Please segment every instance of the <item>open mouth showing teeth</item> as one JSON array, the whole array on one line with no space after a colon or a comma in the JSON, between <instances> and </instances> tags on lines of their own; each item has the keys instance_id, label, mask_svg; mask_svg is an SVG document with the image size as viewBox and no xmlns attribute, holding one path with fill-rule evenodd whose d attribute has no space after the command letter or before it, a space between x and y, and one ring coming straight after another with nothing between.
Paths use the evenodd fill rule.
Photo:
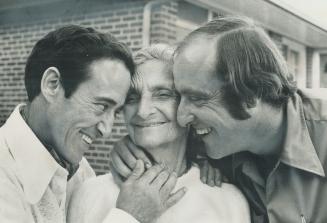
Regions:
<instances>
[{"instance_id":1,"label":"open mouth showing teeth","mask_svg":"<svg viewBox=\"0 0 327 223\"><path fill-rule=\"evenodd\" d=\"M197 135L205 135L211 132L211 128L203 128L201 129L197 129L195 130Z\"/></svg>"},{"instance_id":2,"label":"open mouth showing teeth","mask_svg":"<svg viewBox=\"0 0 327 223\"><path fill-rule=\"evenodd\" d=\"M88 144L92 144L92 139L88 136L84 134L82 134L82 139Z\"/></svg>"},{"instance_id":3,"label":"open mouth showing teeth","mask_svg":"<svg viewBox=\"0 0 327 223\"><path fill-rule=\"evenodd\" d=\"M147 123L137 124L134 126L140 127L144 127L142 128L147 127L154 127L162 125L166 123L167 122L156 122L152 123Z\"/></svg>"}]
</instances>

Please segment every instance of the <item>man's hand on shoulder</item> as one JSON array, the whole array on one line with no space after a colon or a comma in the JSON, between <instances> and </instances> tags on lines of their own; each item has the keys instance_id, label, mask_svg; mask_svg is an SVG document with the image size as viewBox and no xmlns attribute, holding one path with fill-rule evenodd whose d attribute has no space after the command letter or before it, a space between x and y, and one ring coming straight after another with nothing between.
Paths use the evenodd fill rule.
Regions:
<instances>
[{"instance_id":1,"label":"man's hand on shoulder","mask_svg":"<svg viewBox=\"0 0 327 223\"><path fill-rule=\"evenodd\" d=\"M129 178L121 185L121 189L116 203L116 207L125 211L135 217L139 221L143 223L151 223L156 221L160 215L166 211L170 207L177 203L184 195L186 191L186 188L182 188L175 192L171 193L174 188L177 181L177 175L174 173L170 174L162 165L155 165L144 172L144 164L141 160L137 160L133 171Z\"/></svg>"}]
</instances>

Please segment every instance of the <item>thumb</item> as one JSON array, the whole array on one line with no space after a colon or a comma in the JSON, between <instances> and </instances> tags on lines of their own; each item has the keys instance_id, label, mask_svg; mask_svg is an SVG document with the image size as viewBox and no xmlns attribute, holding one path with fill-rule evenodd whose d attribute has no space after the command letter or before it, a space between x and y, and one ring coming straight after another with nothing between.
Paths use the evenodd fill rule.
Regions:
<instances>
[{"instance_id":1,"label":"thumb","mask_svg":"<svg viewBox=\"0 0 327 223\"><path fill-rule=\"evenodd\" d=\"M137 160L134 168L131 174L128 178L127 181L134 181L141 177L144 172L145 168L144 166L144 162L141 160Z\"/></svg>"}]
</instances>

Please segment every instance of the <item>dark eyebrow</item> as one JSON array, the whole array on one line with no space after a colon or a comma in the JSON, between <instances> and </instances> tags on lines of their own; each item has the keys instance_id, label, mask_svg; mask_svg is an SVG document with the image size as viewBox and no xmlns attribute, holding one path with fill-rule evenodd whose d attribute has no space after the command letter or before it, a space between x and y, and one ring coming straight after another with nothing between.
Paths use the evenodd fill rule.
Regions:
<instances>
[{"instance_id":1,"label":"dark eyebrow","mask_svg":"<svg viewBox=\"0 0 327 223\"><path fill-rule=\"evenodd\" d=\"M95 100L100 101L102 101L114 106L117 105L117 102L112 99L105 97L96 97Z\"/></svg>"},{"instance_id":2,"label":"dark eyebrow","mask_svg":"<svg viewBox=\"0 0 327 223\"><path fill-rule=\"evenodd\" d=\"M180 91L181 94L190 95L196 95L206 97L210 96L210 93L208 92L200 92L194 89L188 88L190 89L184 89Z\"/></svg>"}]
</instances>

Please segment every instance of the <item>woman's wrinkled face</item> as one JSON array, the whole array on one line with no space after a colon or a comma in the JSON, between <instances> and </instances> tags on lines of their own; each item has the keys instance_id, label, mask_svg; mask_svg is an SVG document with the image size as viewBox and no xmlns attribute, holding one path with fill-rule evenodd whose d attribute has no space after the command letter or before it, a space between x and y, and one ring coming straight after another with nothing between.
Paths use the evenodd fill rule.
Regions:
<instances>
[{"instance_id":1,"label":"woman's wrinkled face","mask_svg":"<svg viewBox=\"0 0 327 223\"><path fill-rule=\"evenodd\" d=\"M167 63L154 59L145 62L137 67L137 72L133 79L132 86L126 100L124 111L128 131L131 138L134 143L146 149L160 146L178 140L178 138L186 133L186 129L179 126L176 118L176 114L179 101L174 86L172 73L169 71Z\"/></svg>"}]
</instances>

